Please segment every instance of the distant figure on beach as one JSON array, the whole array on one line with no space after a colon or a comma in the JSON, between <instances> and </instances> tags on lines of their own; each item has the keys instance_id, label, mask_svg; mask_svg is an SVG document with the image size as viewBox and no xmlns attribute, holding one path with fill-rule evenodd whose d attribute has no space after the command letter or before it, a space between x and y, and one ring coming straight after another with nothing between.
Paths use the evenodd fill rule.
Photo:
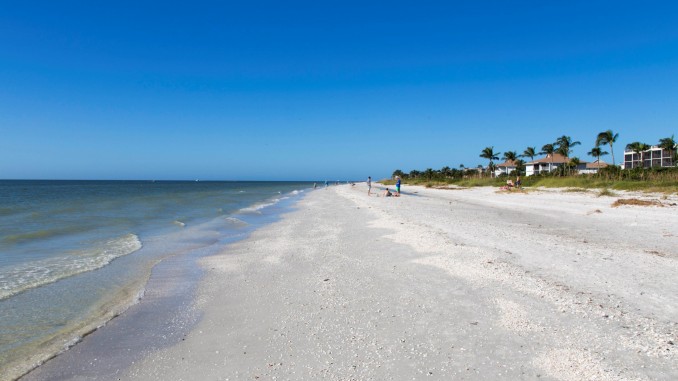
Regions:
<instances>
[{"instance_id":1,"label":"distant figure on beach","mask_svg":"<svg viewBox=\"0 0 678 381\"><path fill-rule=\"evenodd\" d=\"M368 196L372 195L371 194L371 176L368 176L367 182L368 190Z\"/></svg>"},{"instance_id":2,"label":"distant figure on beach","mask_svg":"<svg viewBox=\"0 0 678 381\"><path fill-rule=\"evenodd\" d=\"M325 184L325 188L329 187L328 186L328 182L326 179Z\"/></svg>"},{"instance_id":3,"label":"distant figure on beach","mask_svg":"<svg viewBox=\"0 0 678 381\"><path fill-rule=\"evenodd\" d=\"M314 183L314 184L313 188L316 189L317 187L317 183Z\"/></svg>"},{"instance_id":4,"label":"distant figure on beach","mask_svg":"<svg viewBox=\"0 0 678 381\"><path fill-rule=\"evenodd\" d=\"M389 188L385 188L387 189L385 190L383 195L385 196L383 197L390 197L394 195L390 192Z\"/></svg>"},{"instance_id":5,"label":"distant figure on beach","mask_svg":"<svg viewBox=\"0 0 678 381\"><path fill-rule=\"evenodd\" d=\"M400 195L401 183L401 178L398 176L396 176L396 192L398 196Z\"/></svg>"},{"instance_id":6,"label":"distant figure on beach","mask_svg":"<svg viewBox=\"0 0 678 381\"><path fill-rule=\"evenodd\" d=\"M521 188L521 181L520 176L517 176L516 180L515 185L517 188Z\"/></svg>"},{"instance_id":7,"label":"distant figure on beach","mask_svg":"<svg viewBox=\"0 0 678 381\"><path fill-rule=\"evenodd\" d=\"M509 179L509 181L508 179L506 183L507 187L509 187L510 188L514 186L514 185L513 181Z\"/></svg>"}]
</instances>

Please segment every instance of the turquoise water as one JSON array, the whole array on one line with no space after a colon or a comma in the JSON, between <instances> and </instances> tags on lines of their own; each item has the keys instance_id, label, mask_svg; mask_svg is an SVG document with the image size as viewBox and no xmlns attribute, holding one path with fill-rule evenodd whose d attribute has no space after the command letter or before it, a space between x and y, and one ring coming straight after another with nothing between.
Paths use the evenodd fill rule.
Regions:
<instances>
[{"instance_id":1,"label":"turquoise water","mask_svg":"<svg viewBox=\"0 0 678 381\"><path fill-rule=\"evenodd\" d=\"M273 218L309 187L310 183L292 182L155 182L133 181L0 181L0 373L10 374L18 369L28 368L69 347L83 335L106 322L142 297L145 283L155 265L168 258L189 253L213 253L235 239L239 239Z\"/></svg>"}]
</instances>

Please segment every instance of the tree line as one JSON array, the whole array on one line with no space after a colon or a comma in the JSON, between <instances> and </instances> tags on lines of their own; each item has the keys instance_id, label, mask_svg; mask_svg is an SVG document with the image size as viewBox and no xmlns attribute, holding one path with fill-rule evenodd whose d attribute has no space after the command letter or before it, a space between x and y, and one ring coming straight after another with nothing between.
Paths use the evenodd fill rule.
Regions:
<instances>
[{"instance_id":1,"label":"tree line","mask_svg":"<svg viewBox=\"0 0 678 381\"><path fill-rule=\"evenodd\" d=\"M534 147L528 147L520 154L516 151L507 151L503 153L494 151L494 146L485 147L478 156L488 160L487 172L491 175L496 169L495 161L501 158L505 161L514 163L516 167L515 175L525 174L525 159L529 157L532 162L537 155L545 155L550 158L552 166L554 154L559 154L569 160L557 174L561 175L575 173L572 169L577 167L582 161L577 157L570 157L575 146L581 145L580 141L573 141L570 136L563 135L557 138L554 142L543 145L539 151ZM398 176L404 179L424 179L428 180L445 179L458 179L471 176L482 177L486 172L481 164L475 167L467 167L461 163L457 169L446 166L438 170L430 168L423 170L412 170L407 173L399 169L395 170L392 174L393 178ZM598 163L601 157L610 154L612 159L612 170L617 170L614 154L614 143L618 141L619 134L609 130L597 133L594 145L587 154L595 158ZM669 137L660 139L657 146L669 152L674 167L678 161L674 134ZM650 149L651 145L636 141L626 145L626 149L640 155L640 162L644 164L644 153ZM610 152L605 151L606 146L609 146Z\"/></svg>"}]
</instances>

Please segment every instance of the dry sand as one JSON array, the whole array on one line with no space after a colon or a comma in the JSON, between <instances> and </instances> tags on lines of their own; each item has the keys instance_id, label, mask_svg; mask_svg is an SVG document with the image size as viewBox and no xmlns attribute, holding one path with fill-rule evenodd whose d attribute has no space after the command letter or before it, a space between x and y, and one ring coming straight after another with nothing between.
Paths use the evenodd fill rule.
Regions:
<instances>
[{"instance_id":1,"label":"dry sand","mask_svg":"<svg viewBox=\"0 0 678 381\"><path fill-rule=\"evenodd\" d=\"M178 345L155 352L132 367L122 379L149 380L393 380L434 379L459 380L678 380L678 223L676 199L653 197L668 206L610 206L619 198L652 198L628 193L617 197L598 197L592 192L567 192L560 190L502 193L490 188L451 190L405 187L409 193L400 198L367 197L365 184L314 190L280 221L256 231L250 238L232 245L225 253L202 260L208 271L195 306L203 314L200 322Z\"/></svg>"}]
</instances>

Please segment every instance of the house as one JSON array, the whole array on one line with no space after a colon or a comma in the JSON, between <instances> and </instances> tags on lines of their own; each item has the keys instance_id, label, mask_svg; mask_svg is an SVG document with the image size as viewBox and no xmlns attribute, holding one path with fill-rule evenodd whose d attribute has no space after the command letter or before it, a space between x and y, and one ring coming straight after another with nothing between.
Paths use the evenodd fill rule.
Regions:
<instances>
[{"instance_id":1,"label":"house","mask_svg":"<svg viewBox=\"0 0 678 381\"><path fill-rule=\"evenodd\" d=\"M499 164L495 166L494 175L496 177L502 175L509 175L511 172L516 170L517 166L515 162L510 160L508 160L503 163Z\"/></svg>"},{"instance_id":2,"label":"house","mask_svg":"<svg viewBox=\"0 0 678 381\"><path fill-rule=\"evenodd\" d=\"M526 176L534 175L545 172L551 172L559 167L564 165L569 162L569 158L557 153L554 153L543 158L532 161L525 164L525 168Z\"/></svg>"},{"instance_id":3,"label":"house","mask_svg":"<svg viewBox=\"0 0 678 381\"><path fill-rule=\"evenodd\" d=\"M671 167L675 164L670 154L672 153L657 146L652 146L651 148L639 154L627 148L624 153L624 161L623 168L632 168L641 167L641 163L643 168L658 167Z\"/></svg>"},{"instance_id":4,"label":"house","mask_svg":"<svg viewBox=\"0 0 678 381\"><path fill-rule=\"evenodd\" d=\"M598 173L599 170L608 166L609 164L599 160L592 162L582 162L577 166L577 170L579 174L593 174Z\"/></svg>"}]
</instances>

